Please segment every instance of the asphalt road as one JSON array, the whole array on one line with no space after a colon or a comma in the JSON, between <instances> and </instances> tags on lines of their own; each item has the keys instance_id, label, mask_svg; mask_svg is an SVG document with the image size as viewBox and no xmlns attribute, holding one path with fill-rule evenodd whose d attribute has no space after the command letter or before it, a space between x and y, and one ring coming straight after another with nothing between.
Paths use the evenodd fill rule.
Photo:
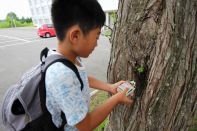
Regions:
<instances>
[{"instance_id":1,"label":"asphalt road","mask_svg":"<svg viewBox=\"0 0 197 131\"><path fill-rule=\"evenodd\" d=\"M44 47L55 48L57 47L57 39L56 37L48 38L42 38L38 37L36 33L37 29L35 28L14 28L12 29L0 29L0 107L2 102L3 96L7 88L13 84L19 81L23 73L39 62L39 58L40 52ZM96 47L94 51L87 59L83 59L85 65L88 73L90 75L92 75L98 79L103 80L101 81L106 81L106 73L109 60L110 50L110 45L109 41L106 37L102 36L100 36L100 38L98 42L98 46ZM0 117L0 131L3 131L4 129L2 126L2 121Z\"/></svg>"}]
</instances>

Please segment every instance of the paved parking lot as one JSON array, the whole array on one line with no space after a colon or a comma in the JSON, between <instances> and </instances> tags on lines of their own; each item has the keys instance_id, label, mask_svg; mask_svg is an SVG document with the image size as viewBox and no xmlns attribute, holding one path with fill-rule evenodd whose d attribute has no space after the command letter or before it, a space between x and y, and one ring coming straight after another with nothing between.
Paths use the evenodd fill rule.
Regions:
<instances>
[{"instance_id":1,"label":"paved parking lot","mask_svg":"<svg viewBox=\"0 0 197 131\"><path fill-rule=\"evenodd\" d=\"M31 42L37 40L39 40L39 38L36 34L36 28L20 28L14 29L10 28L12 29L1 29L0 32L0 48L10 46L16 45L20 43L21 44L23 44Z\"/></svg>"},{"instance_id":2,"label":"paved parking lot","mask_svg":"<svg viewBox=\"0 0 197 131\"><path fill-rule=\"evenodd\" d=\"M45 47L54 48L56 48L57 41L56 37L48 38L42 38L38 37L36 33L37 29L35 28L14 28L12 29L0 29L0 106L1 106L3 95L8 87L13 84L19 81L22 74L30 68L35 65L39 62L39 54L41 50ZM83 59L84 62L86 66L87 72L91 75L92 75L101 80L106 81L106 74L110 51L110 45L108 39L105 37L101 36L98 42L98 45L93 53L87 59ZM2 122L0 118L0 130L3 131Z\"/></svg>"}]
</instances>

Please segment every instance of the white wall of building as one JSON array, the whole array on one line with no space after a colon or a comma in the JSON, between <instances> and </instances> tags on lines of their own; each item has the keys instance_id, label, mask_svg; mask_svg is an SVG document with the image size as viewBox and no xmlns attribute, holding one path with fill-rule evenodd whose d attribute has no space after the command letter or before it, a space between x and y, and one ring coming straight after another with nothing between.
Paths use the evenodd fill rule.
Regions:
<instances>
[{"instance_id":1,"label":"white wall of building","mask_svg":"<svg viewBox=\"0 0 197 131\"><path fill-rule=\"evenodd\" d=\"M28 0L29 6L30 6L30 10L32 17L32 18L34 25L38 27L42 25L43 24L50 24L52 23L51 18L51 14L50 12L52 0ZM108 13L112 11L116 11L118 8L118 0L98 0L98 1L101 5L103 9L106 13L106 25L110 25L109 20L110 22L109 18L109 14Z\"/></svg>"},{"instance_id":2,"label":"white wall of building","mask_svg":"<svg viewBox=\"0 0 197 131\"><path fill-rule=\"evenodd\" d=\"M32 18L34 25L39 27L40 26L43 24L48 24L52 23L51 20L50 7L51 9L51 0L28 0L31 14L32 16Z\"/></svg>"},{"instance_id":3,"label":"white wall of building","mask_svg":"<svg viewBox=\"0 0 197 131\"><path fill-rule=\"evenodd\" d=\"M102 8L105 12L114 11L118 9L118 4L119 0L98 0L98 1L100 4Z\"/></svg>"}]
</instances>

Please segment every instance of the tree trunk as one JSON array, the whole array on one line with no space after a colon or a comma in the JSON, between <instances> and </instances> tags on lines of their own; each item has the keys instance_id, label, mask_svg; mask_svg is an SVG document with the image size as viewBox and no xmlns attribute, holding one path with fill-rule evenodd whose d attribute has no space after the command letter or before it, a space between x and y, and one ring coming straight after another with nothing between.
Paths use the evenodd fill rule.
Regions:
<instances>
[{"instance_id":1,"label":"tree trunk","mask_svg":"<svg viewBox=\"0 0 197 131\"><path fill-rule=\"evenodd\" d=\"M188 130L195 114L197 107L197 0L119 0L119 8L117 14L118 16L114 31L112 35L112 46L109 66L108 67L108 82L112 83L121 80L135 80L137 83L135 103L129 107L121 104L116 107L110 115L110 121L108 127L104 130L111 131L184 131Z\"/></svg>"}]
</instances>

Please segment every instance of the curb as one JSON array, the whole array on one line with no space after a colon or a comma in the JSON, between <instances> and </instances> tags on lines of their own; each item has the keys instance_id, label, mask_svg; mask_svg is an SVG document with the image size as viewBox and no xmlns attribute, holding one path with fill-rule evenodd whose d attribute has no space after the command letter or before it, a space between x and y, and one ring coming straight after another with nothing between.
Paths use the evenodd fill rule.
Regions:
<instances>
[{"instance_id":1,"label":"curb","mask_svg":"<svg viewBox=\"0 0 197 131\"><path fill-rule=\"evenodd\" d=\"M95 90L90 93L90 97L94 96L98 91L99 90Z\"/></svg>"}]
</instances>

